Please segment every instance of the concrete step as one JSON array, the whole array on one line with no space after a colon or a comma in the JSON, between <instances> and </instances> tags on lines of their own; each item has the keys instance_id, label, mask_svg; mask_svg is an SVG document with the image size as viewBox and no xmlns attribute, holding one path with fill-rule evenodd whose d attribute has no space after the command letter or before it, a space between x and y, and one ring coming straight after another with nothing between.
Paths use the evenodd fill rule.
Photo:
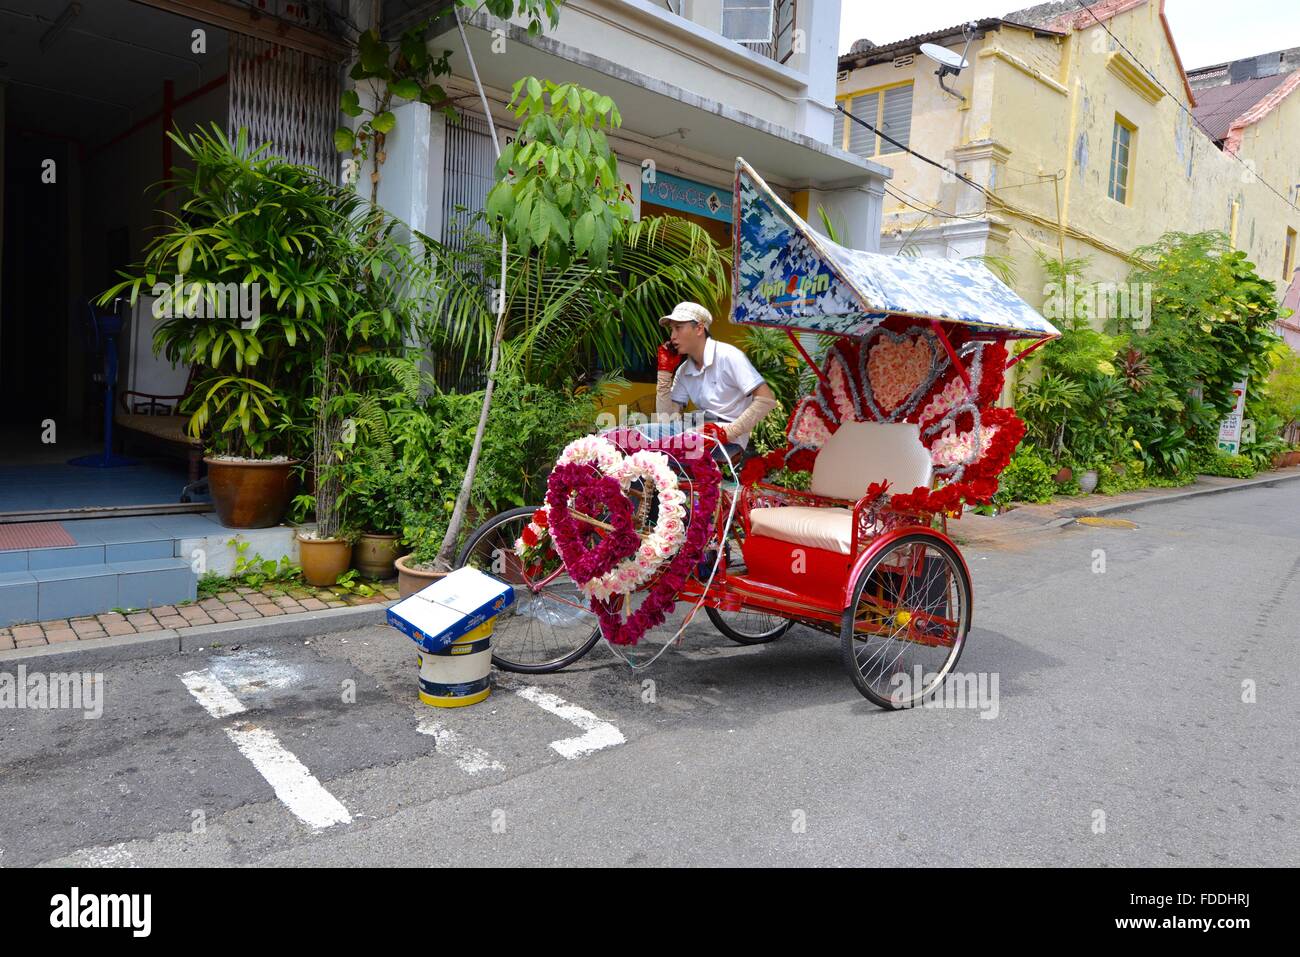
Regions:
<instances>
[{"instance_id":1,"label":"concrete step","mask_svg":"<svg viewBox=\"0 0 1300 957\"><path fill-rule=\"evenodd\" d=\"M104 613L117 608L141 608L190 600L196 598L197 580L188 561L174 557L140 559L0 572L0 627L22 622L60 619Z\"/></svg>"}]
</instances>

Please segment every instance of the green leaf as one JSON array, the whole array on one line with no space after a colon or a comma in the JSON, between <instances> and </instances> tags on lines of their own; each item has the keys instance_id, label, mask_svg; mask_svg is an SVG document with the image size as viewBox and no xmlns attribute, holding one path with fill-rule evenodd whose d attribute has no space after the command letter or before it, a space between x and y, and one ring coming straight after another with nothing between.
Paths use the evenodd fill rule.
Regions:
<instances>
[{"instance_id":1,"label":"green leaf","mask_svg":"<svg viewBox=\"0 0 1300 957\"><path fill-rule=\"evenodd\" d=\"M358 117L362 112L359 95L355 89L351 89L344 92L341 97L340 110L350 117Z\"/></svg>"},{"instance_id":2,"label":"green leaf","mask_svg":"<svg viewBox=\"0 0 1300 957\"><path fill-rule=\"evenodd\" d=\"M355 143L355 137L353 131L345 127L339 127L334 134L334 141L336 149L341 152L350 152L354 149Z\"/></svg>"},{"instance_id":3,"label":"green leaf","mask_svg":"<svg viewBox=\"0 0 1300 957\"><path fill-rule=\"evenodd\" d=\"M382 70L387 67L390 54L390 50L383 42L375 29L365 31L361 34L358 41L360 61L365 70L372 73Z\"/></svg>"},{"instance_id":4,"label":"green leaf","mask_svg":"<svg viewBox=\"0 0 1300 957\"><path fill-rule=\"evenodd\" d=\"M388 86L389 91L395 96L409 100L417 100L423 91L420 85L415 79L405 78Z\"/></svg>"},{"instance_id":5,"label":"green leaf","mask_svg":"<svg viewBox=\"0 0 1300 957\"><path fill-rule=\"evenodd\" d=\"M514 208L515 203L513 193L508 183L500 182L492 188L488 196L486 204L486 211L489 217L494 220L499 217L508 220Z\"/></svg>"},{"instance_id":6,"label":"green leaf","mask_svg":"<svg viewBox=\"0 0 1300 957\"><path fill-rule=\"evenodd\" d=\"M542 97L542 88L540 83L536 77L530 76L526 78L528 96L535 101L540 101Z\"/></svg>"},{"instance_id":7,"label":"green leaf","mask_svg":"<svg viewBox=\"0 0 1300 957\"><path fill-rule=\"evenodd\" d=\"M385 134L390 132L395 128L396 122L396 116L390 111L386 111L375 116L372 121L372 125L377 132Z\"/></svg>"},{"instance_id":8,"label":"green leaf","mask_svg":"<svg viewBox=\"0 0 1300 957\"><path fill-rule=\"evenodd\" d=\"M573 230L573 237L576 249L579 254L585 254L589 249L596 230L595 215L589 211L578 218Z\"/></svg>"},{"instance_id":9,"label":"green leaf","mask_svg":"<svg viewBox=\"0 0 1300 957\"><path fill-rule=\"evenodd\" d=\"M551 226L550 217L547 211L551 206L546 200L540 200L534 204L531 213L529 224L530 235L533 243L538 246L544 245L549 234Z\"/></svg>"}]
</instances>

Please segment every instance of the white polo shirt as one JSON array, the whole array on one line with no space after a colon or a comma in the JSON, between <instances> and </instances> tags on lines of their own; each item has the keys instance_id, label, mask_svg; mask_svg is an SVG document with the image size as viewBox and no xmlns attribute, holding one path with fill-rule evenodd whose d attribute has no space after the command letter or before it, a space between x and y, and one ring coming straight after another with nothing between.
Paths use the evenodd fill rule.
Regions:
<instances>
[{"instance_id":1,"label":"white polo shirt","mask_svg":"<svg viewBox=\"0 0 1300 957\"><path fill-rule=\"evenodd\" d=\"M750 394L765 381L740 348L710 337L705 344L702 369L690 357L677 369L670 397L674 403L685 406L690 402L705 413L711 413L724 424L734 421L750 404Z\"/></svg>"}]
</instances>

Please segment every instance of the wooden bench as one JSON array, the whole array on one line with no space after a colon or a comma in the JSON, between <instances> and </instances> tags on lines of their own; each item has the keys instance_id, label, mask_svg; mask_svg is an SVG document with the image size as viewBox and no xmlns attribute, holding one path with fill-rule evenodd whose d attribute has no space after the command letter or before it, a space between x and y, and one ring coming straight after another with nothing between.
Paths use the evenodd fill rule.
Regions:
<instances>
[{"instance_id":1,"label":"wooden bench","mask_svg":"<svg viewBox=\"0 0 1300 957\"><path fill-rule=\"evenodd\" d=\"M180 405L194 388L197 369L191 368L184 392L178 395L161 395L130 391L118 394L120 409L115 412L114 423L119 428L182 449L187 457L188 483L195 483L199 478L200 466L203 455L203 441L190 436L188 430L189 416L180 413Z\"/></svg>"}]
</instances>

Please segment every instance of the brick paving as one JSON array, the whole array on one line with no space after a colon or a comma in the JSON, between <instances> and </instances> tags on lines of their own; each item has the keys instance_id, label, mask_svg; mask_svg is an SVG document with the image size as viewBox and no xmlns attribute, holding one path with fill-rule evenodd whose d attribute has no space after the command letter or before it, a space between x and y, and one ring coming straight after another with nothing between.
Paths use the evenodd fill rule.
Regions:
<instances>
[{"instance_id":1,"label":"brick paving","mask_svg":"<svg viewBox=\"0 0 1300 957\"><path fill-rule=\"evenodd\" d=\"M0 628L0 650L5 650L189 627L206 624L286 616L333 608L389 602L398 599L396 582L375 584L376 594L367 598L339 590L296 585L268 584L259 589L241 586L192 603L160 606L144 610L130 610L125 614L113 612L70 619L43 621Z\"/></svg>"}]
</instances>

